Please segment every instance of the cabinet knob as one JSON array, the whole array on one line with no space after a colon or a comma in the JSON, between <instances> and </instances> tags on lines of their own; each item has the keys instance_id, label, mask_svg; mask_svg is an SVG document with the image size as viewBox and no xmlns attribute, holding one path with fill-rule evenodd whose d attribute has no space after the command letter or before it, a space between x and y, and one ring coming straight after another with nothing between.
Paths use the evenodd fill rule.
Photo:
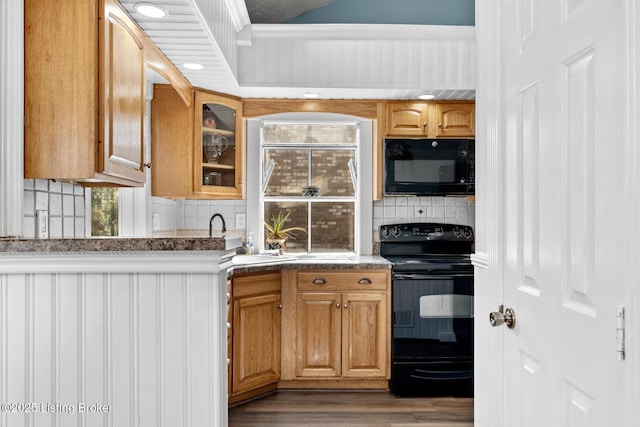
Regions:
<instances>
[{"instance_id":1,"label":"cabinet knob","mask_svg":"<svg viewBox=\"0 0 640 427\"><path fill-rule=\"evenodd\" d=\"M152 168L152 163L150 162L146 162L148 163L144 163L143 166L150 169Z\"/></svg>"},{"instance_id":2,"label":"cabinet knob","mask_svg":"<svg viewBox=\"0 0 640 427\"><path fill-rule=\"evenodd\" d=\"M423 128L426 128L427 126L427 122L424 122L423 124Z\"/></svg>"},{"instance_id":3,"label":"cabinet knob","mask_svg":"<svg viewBox=\"0 0 640 427\"><path fill-rule=\"evenodd\" d=\"M442 123L438 123L438 126L441 127L442 127Z\"/></svg>"},{"instance_id":4,"label":"cabinet knob","mask_svg":"<svg viewBox=\"0 0 640 427\"><path fill-rule=\"evenodd\" d=\"M344 306L345 310L346 309L348 308L348 304L345 303Z\"/></svg>"},{"instance_id":5,"label":"cabinet knob","mask_svg":"<svg viewBox=\"0 0 640 427\"><path fill-rule=\"evenodd\" d=\"M277 307L278 309L282 309L283 308L282 304L278 304Z\"/></svg>"},{"instance_id":6,"label":"cabinet knob","mask_svg":"<svg viewBox=\"0 0 640 427\"><path fill-rule=\"evenodd\" d=\"M323 278L315 278L317 279L313 279L312 283L315 284L319 285L326 284L326 280Z\"/></svg>"},{"instance_id":7,"label":"cabinet knob","mask_svg":"<svg viewBox=\"0 0 640 427\"><path fill-rule=\"evenodd\" d=\"M336 306L337 309L340 309L341 306L340 303L337 303Z\"/></svg>"},{"instance_id":8,"label":"cabinet knob","mask_svg":"<svg viewBox=\"0 0 640 427\"><path fill-rule=\"evenodd\" d=\"M372 281L368 278L364 277L366 278L361 278L358 282L358 284L372 284Z\"/></svg>"}]
</instances>

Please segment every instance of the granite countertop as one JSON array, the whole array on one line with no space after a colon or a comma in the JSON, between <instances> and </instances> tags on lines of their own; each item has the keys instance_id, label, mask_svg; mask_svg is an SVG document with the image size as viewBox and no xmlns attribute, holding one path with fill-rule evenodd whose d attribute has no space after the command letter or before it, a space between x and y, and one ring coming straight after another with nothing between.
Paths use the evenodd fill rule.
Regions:
<instances>
[{"instance_id":1,"label":"granite countertop","mask_svg":"<svg viewBox=\"0 0 640 427\"><path fill-rule=\"evenodd\" d=\"M0 251L7 254L30 253L92 252L134 252L157 251L224 251L232 255L242 242L242 238L238 236L219 236L210 237L160 237L138 238L104 238L68 239L0 239ZM392 264L382 257L373 255L355 255L351 254L317 255L310 254L300 255L291 255L287 254L282 256L248 255L236 255L232 260L231 272L236 274L275 271L283 269L390 269Z\"/></svg>"},{"instance_id":2,"label":"granite countertop","mask_svg":"<svg viewBox=\"0 0 640 427\"><path fill-rule=\"evenodd\" d=\"M233 274L239 274L277 271L283 269L391 269L392 263L380 256L368 255L358 255L342 256L338 255L329 257L325 256L295 256L291 255L275 256L249 255L237 255L232 260L232 265L231 269Z\"/></svg>"},{"instance_id":3,"label":"granite countertop","mask_svg":"<svg viewBox=\"0 0 640 427\"><path fill-rule=\"evenodd\" d=\"M220 237L182 237L160 238L101 238L79 239L18 239L0 240L0 252L40 252L44 253L52 252L87 251L203 251L223 251L233 249L229 244L229 238Z\"/></svg>"}]
</instances>

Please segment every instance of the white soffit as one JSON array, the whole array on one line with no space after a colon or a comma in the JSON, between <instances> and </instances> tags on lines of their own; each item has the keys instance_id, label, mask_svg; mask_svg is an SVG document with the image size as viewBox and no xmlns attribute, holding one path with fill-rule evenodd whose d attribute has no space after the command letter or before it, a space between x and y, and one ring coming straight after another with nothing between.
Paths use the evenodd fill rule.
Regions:
<instances>
[{"instance_id":1,"label":"white soffit","mask_svg":"<svg viewBox=\"0 0 640 427\"><path fill-rule=\"evenodd\" d=\"M248 98L301 98L305 92L318 92L322 99L415 99L426 91L435 95L437 99L475 99L475 27L402 25L293 24L250 24L244 0L153 0L157 4L166 9L170 15L161 19L145 18L132 9L139 0L121 0L122 4L140 26L194 86ZM186 70L181 65L186 62L195 62L204 65L203 70ZM349 59L349 68L345 71L341 55ZM353 55L361 46L367 49L364 55ZM375 63L384 66L372 66L370 51L375 54ZM353 70L363 70L362 74L353 76ZM324 60L327 50L331 51L331 58Z\"/></svg>"}]
</instances>

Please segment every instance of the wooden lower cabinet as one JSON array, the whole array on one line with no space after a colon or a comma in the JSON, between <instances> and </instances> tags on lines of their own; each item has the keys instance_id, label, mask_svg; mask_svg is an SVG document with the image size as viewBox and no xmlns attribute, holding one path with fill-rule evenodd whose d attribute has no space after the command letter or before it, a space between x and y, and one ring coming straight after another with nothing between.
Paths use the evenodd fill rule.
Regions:
<instances>
[{"instance_id":1,"label":"wooden lower cabinet","mask_svg":"<svg viewBox=\"0 0 640 427\"><path fill-rule=\"evenodd\" d=\"M303 293L298 293L296 305L297 324L296 343L296 377L305 377L384 378L386 374L387 350L386 334L388 317L386 313L386 292L314 293Z\"/></svg>"},{"instance_id":2,"label":"wooden lower cabinet","mask_svg":"<svg viewBox=\"0 0 640 427\"><path fill-rule=\"evenodd\" d=\"M287 268L277 272L238 275L232 278L230 306L231 310L231 327L230 356L232 363L229 386L229 403L234 404L281 388L370 389L387 389L390 370L390 270L296 270Z\"/></svg>"},{"instance_id":3,"label":"wooden lower cabinet","mask_svg":"<svg viewBox=\"0 0 640 427\"><path fill-rule=\"evenodd\" d=\"M390 348L390 276L388 270L351 270L344 272L333 270L283 271L283 300L295 299L295 306L283 309L283 344L281 386L297 388L386 388L389 374Z\"/></svg>"},{"instance_id":4,"label":"wooden lower cabinet","mask_svg":"<svg viewBox=\"0 0 640 427\"><path fill-rule=\"evenodd\" d=\"M297 377L337 377L341 375L342 312L341 293L298 293L296 303L296 351L295 372Z\"/></svg>"},{"instance_id":5,"label":"wooden lower cabinet","mask_svg":"<svg viewBox=\"0 0 640 427\"><path fill-rule=\"evenodd\" d=\"M385 378L387 371L387 364L389 360L387 353L389 346L387 338L387 331L390 326L390 318L387 314L387 295L383 292L369 292L365 293L343 293L342 297L343 307L342 330L342 378Z\"/></svg>"},{"instance_id":6,"label":"wooden lower cabinet","mask_svg":"<svg viewBox=\"0 0 640 427\"><path fill-rule=\"evenodd\" d=\"M232 286L232 299L233 303L232 316L232 358L230 403L246 399L276 388L276 383L280 379L281 329L281 314L280 273L270 273L234 278Z\"/></svg>"}]
</instances>

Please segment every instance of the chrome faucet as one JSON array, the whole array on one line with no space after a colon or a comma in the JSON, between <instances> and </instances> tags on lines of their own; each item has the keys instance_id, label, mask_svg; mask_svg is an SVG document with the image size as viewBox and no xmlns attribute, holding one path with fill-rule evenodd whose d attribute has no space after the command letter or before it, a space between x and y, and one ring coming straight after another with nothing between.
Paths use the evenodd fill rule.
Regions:
<instances>
[{"instance_id":1,"label":"chrome faucet","mask_svg":"<svg viewBox=\"0 0 640 427\"><path fill-rule=\"evenodd\" d=\"M220 213L216 213L211 216L209 226L209 237L212 237L212 228L213 220L217 217L221 218L222 224L222 230L221 230L223 234L226 233L226 225L225 221L223 217Z\"/></svg>"}]
</instances>

